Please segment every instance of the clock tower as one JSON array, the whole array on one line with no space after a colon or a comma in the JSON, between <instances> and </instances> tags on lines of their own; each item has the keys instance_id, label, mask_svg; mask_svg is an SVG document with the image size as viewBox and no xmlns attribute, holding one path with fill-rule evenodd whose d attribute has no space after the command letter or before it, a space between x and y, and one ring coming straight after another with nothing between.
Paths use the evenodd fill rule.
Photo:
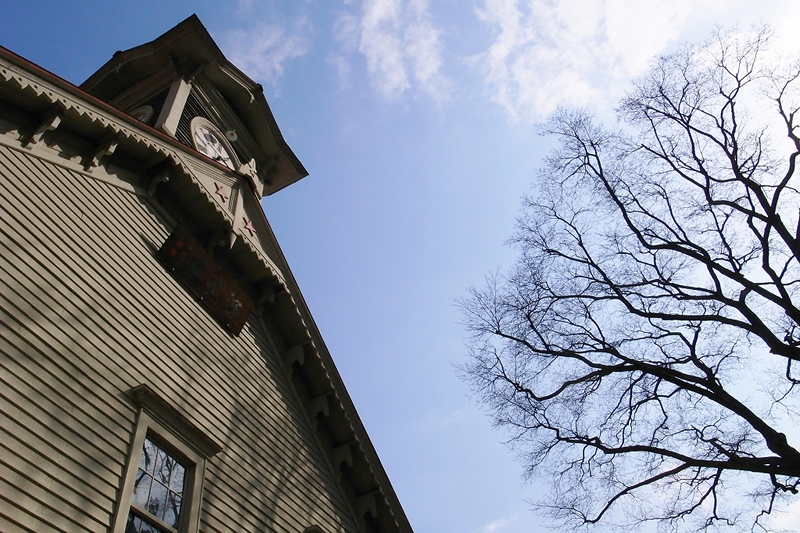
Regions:
<instances>
[{"instance_id":1,"label":"clock tower","mask_svg":"<svg viewBox=\"0 0 800 533\"><path fill-rule=\"evenodd\" d=\"M172 137L215 162L251 179L255 190L260 196L272 194L306 176L307 172L283 139L263 93L263 87L253 81L227 60L197 17L193 15L157 39L129 50L119 52L80 86L84 90Z\"/></svg>"}]
</instances>

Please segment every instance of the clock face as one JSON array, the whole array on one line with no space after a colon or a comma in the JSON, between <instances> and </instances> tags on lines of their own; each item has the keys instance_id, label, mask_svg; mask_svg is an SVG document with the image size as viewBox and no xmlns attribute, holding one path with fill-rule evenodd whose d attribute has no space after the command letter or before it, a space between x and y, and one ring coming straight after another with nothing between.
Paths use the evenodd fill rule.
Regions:
<instances>
[{"instance_id":1,"label":"clock face","mask_svg":"<svg viewBox=\"0 0 800 533\"><path fill-rule=\"evenodd\" d=\"M194 143L197 150L212 159L224 165L233 170L234 166L233 160L225 147L220 140L216 133L212 131L206 126L201 125L194 128Z\"/></svg>"}]
</instances>

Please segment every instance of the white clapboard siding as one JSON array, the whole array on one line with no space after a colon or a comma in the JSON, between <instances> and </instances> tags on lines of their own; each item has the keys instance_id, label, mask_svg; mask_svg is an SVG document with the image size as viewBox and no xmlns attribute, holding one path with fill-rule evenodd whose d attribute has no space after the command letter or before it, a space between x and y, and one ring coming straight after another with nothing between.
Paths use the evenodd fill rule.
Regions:
<instances>
[{"instance_id":1,"label":"white clapboard siding","mask_svg":"<svg viewBox=\"0 0 800 533\"><path fill-rule=\"evenodd\" d=\"M173 229L147 201L135 194L0 145L0 309L0 374L7 385L0 393L0 496L14 502L0 505L0 526L10 531L47 531L66 520L74 531L106 531L115 504L134 425L135 410L124 392L146 382L224 448L208 462L201 519L202 531L300 531L313 523L329 531L355 531L350 510L332 468L265 326L254 316L236 339L225 332L152 256Z\"/></svg>"}]
</instances>

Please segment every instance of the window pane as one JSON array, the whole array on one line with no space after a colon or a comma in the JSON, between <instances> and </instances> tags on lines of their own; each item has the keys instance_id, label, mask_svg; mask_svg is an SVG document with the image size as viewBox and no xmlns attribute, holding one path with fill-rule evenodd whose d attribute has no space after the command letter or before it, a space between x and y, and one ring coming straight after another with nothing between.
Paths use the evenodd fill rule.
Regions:
<instances>
[{"instance_id":1,"label":"window pane","mask_svg":"<svg viewBox=\"0 0 800 533\"><path fill-rule=\"evenodd\" d=\"M181 501L181 496L170 491L168 495L163 520L169 525L177 529L178 520L180 515Z\"/></svg>"},{"instance_id":2,"label":"window pane","mask_svg":"<svg viewBox=\"0 0 800 533\"><path fill-rule=\"evenodd\" d=\"M146 507L149 497L150 489L154 479L149 475L139 470L135 482L133 500L138 506Z\"/></svg>"},{"instance_id":3,"label":"window pane","mask_svg":"<svg viewBox=\"0 0 800 533\"><path fill-rule=\"evenodd\" d=\"M161 479L161 472L164 467L164 462L168 457L164 451L160 448L156 447L157 454L156 454L152 472L156 479Z\"/></svg>"},{"instance_id":4,"label":"window pane","mask_svg":"<svg viewBox=\"0 0 800 533\"><path fill-rule=\"evenodd\" d=\"M147 472L153 472L155 460L158 449L158 447L148 439L145 439L142 454L140 460L139 468Z\"/></svg>"},{"instance_id":5,"label":"window pane","mask_svg":"<svg viewBox=\"0 0 800 533\"><path fill-rule=\"evenodd\" d=\"M167 493L167 488L158 482L154 482L145 508L149 512L158 518L163 519Z\"/></svg>"},{"instance_id":6,"label":"window pane","mask_svg":"<svg viewBox=\"0 0 800 533\"><path fill-rule=\"evenodd\" d=\"M165 485L169 485L170 474L173 466L176 463L174 459L162 451L159 454L159 458L155 475L156 479Z\"/></svg>"},{"instance_id":7,"label":"window pane","mask_svg":"<svg viewBox=\"0 0 800 533\"><path fill-rule=\"evenodd\" d=\"M180 495L184 494L183 493L185 472L185 468L181 465L176 462L173 468L172 475L170 481L169 486L171 490L178 493Z\"/></svg>"},{"instance_id":8,"label":"window pane","mask_svg":"<svg viewBox=\"0 0 800 533\"><path fill-rule=\"evenodd\" d=\"M186 468L152 440L145 438L144 443L135 481L132 501L144 514L140 516L131 513L126 528L126 533L138 533L161 532L155 526L148 522L150 516L163 521L171 527L178 530L186 472Z\"/></svg>"},{"instance_id":9,"label":"window pane","mask_svg":"<svg viewBox=\"0 0 800 533\"><path fill-rule=\"evenodd\" d=\"M125 533L139 533L141 524L141 520L133 514L129 514L128 520L126 526Z\"/></svg>"},{"instance_id":10,"label":"window pane","mask_svg":"<svg viewBox=\"0 0 800 533\"><path fill-rule=\"evenodd\" d=\"M161 533L158 529L144 521L140 518L130 513L126 526L125 533Z\"/></svg>"}]
</instances>

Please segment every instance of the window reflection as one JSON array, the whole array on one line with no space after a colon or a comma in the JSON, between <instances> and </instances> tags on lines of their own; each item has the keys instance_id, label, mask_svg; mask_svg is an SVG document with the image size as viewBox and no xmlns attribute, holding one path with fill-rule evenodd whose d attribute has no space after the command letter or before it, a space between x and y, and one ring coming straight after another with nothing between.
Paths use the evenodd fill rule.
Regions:
<instances>
[{"instance_id":1,"label":"window reflection","mask_svg":"<svg viewBox=\"0 0 800 533\"><path fill-rule=\"evenodd\" d=\"M150 515L173 529L178 527L185 480L185 467L150 439L146 437L134 485L133 501L140 513L130 513L125 533L143 533L169 531L159 527L158 522L147 520Z\"/></svg>"}]
</instances>

